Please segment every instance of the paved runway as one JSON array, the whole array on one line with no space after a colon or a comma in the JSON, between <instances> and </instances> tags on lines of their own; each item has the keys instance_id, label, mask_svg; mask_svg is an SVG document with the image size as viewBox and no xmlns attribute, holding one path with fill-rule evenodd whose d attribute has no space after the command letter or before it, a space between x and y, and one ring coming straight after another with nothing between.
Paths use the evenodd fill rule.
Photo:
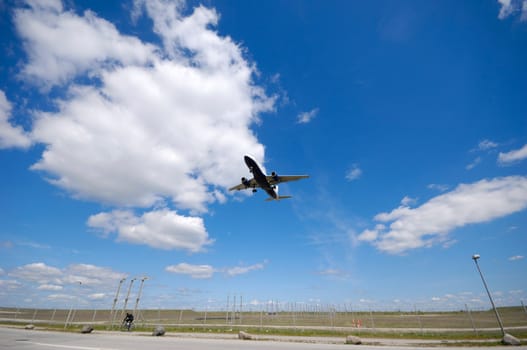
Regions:
<instances>
[{"instance_id":1,"label":"paved runway","mask_svg":"<svg viewBox=\"0 0 527 350\"><path fill-rule=\"evenodd\" d=\"M244 341L236 339L219 339L183 338L166 336L162 337L145 336L123 333L99 333L95 332L91 334L69 333L8 328L0 327L0 349L43 350L51 349L96 350L138 350L142 349L169 350L192 350L196 349L236 350L241 349L258 350L263 349L278 350L313 349L328 350L351 349L349 348L374 350L387 348L387 346L323 344L297 343L269 341ZM414 347L388 347L392 349L417 349ZM461 349L466 350L466 348L458 347L448 347L448 350ZM526 345L514 349L527 349ZM488 349L496 350L502 347L493 347ZM471 347L471 350L484 348ZM428 349L438 349L434 347Z\"/></svg>"}]
</instances>

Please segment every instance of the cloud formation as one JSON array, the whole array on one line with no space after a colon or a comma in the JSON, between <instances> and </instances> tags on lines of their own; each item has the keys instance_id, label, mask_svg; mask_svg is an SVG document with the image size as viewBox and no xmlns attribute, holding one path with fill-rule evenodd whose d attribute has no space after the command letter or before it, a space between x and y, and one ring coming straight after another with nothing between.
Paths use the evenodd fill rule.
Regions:
<instances>
[{"instance_id":1,"label":"cloud formation","mask_svg":"<svg viewBox=\"0 0 527 350\"><path fill-rule=\"evenodd\" d=\"M265 262L247 266L241 266L222 268L215 268L210 265L194 265L186 263L180 263L176 265L171 265L166 267L165 270L172 273L191 276L191 278L198 279L207 279L212 278L214 274L218 272L223 273L230 277L246 274L252 271L262 270L265 266Z\"/></svg>"},{"instance_id":2,"label":"cloud formation","mask_svg":"<svg viewBox=\"0 0 527 350\"><path fill-rule=\"evenodd\" d=\"M260 263L249 266L240 266L228 268L224 270L227 275L231 277L239 275L246 274L252 271L255 271L264 269L264 264Z\"/></svg>"},{"instance_id":3,"label":"cloud formation","mask_svg":"<svg viewBox=\"0 0 527 350\"><path fill-rule=\"evenodd\" d=\"M162 36L165 47L154 50L151 46L121 35L112 27L107 29L111 34L101 33L101 29L112 25L86 11L82 17L62 10L60 6L46 7L35 6L30 9L17 10L17 27L25 41L29 59L24 72L47 84L58 84L88 70L100 79L100 84L70 85L68 98L57 102L58 112L38 112L32 132L34 140L47 146L42 157L32 168L50 175L50 182L69 191L75 196L117 205L148 207L167 198L180 208L204 212L207 204L217 199L215 189L229 186L242 170L240 159L245 151L263 160L263 148L249 128L256 120L259 112L272 109L273 103L252 81L254 67L242 58L241 49L228 38L221 38L209 28L217 22L217 13L200 6L190 17L164 22L171 6L163 1L151 1L147 7L157 29L163 23L169 27L156 30ZM40 34L51 30L50 38L71 34L68 26L55 25L55 21L61 22L63 17L73 26L88 27L76 33L78 45L84 45L84 39L101 48L94 57L92 50L76 52L79 57L70 64L61 56L64 45L48 45L49 38ZM114 41L131 42L122 53L104 49L114 47ZM129 51L141 52L139 59L125 60ZM44 64L51 60L61 62L54 71ZM32 31L32 22L43 23ZM189 51L193 53L187 57L180 53ZM163 53L175 59L165 59ZM112 62L110 67L100 62ZM196 35L198 43L191 39ZM83 40L78 39L79 32Z\"/></svg>"},{"instance_id":4,"label":"cloud formation","mask_svg":"<svg viewBox=\"0 0 527 350\"><path fill-rule=\"evenodd\" d=\"M498 156L498 163L503 165L507 165L523 160L527 158L527 144L525 145L519 149L503 153L504 152L500 152Z\"/></svg>"},{"instance_id":5,"label":"cloud formation","mask_svg":"<svg viewBox=\"0 0 527 350\"><path fill-rule=\"evenodd\" d=\"M318 115L319 110L320 109L316 108L312 110L307 112L303 112L298 115L297 119L297 123L302 124L306 124L310 122Z\"/></svg>"},{"instance_id":6,"label":"cloud formation","mask_svg":"<svg viewBox=\"0 0 527 350\"><path fill-rule=\"evenodd\" d=\"M195 279L207 279L212 277L215 271L213 267L209 265L193 265L186 263L178 263L180 264L167 266L165 269L168 273L169 272L177 274L187 275Z\"/></svg>"},{"instance_id":7,"label":"cloud formation","mask_svg":"<svg viewBox=\"0 0 527 350\"><path fill-rule=\"evenodd\" d=\"M352 181L356 180L360 178L362 174L362 170L359 166L358 164L353 164L350 169L346 172L346 176L345 177L348 181Z\"/></svg>"},{"instance_id":8,"label":"cloud formation","mask_svg":"<svg viewBox=\"0 0 527 350\"><path fill-rule=\"evenodd\" d=\"M0 90L0 149L5 148L27 148L31 145L31 141L28 134L25 132L21 126L12 125L9 121L11 114L11 110L12 106L6 97L4 91Z\"/></svg>"},{"instance_id":9,"label":"cloud formation","mask_svg":"<svg viewBox=\"0 0 527 350\"><path fill-rule=\"evenodd\" d=\"M63 274L61 270L57 268L49 266L41 262L39 263L33 263L18 267L8 274L9 276L32 282L36 282L40 284L50 284L48 283L61 284L62 282L62 276Z\"/></svg>"},{"instance_id":10,"label":"cloud formation","mask_svg":"<svg viewBox=\"0 0 527 350\"><path fill-rule=\"evenodd\" d=\"M516 12L520 12L520 21L527 21L527 0L497 0L501 6L499 11L498 18L502 20L507 18L512 15Z\"/></svg>"},{"instance_id":11,"label":"cloud formation","mask_svg":"<svg viewBox=\"0 0 527 350\"><path fill-rule=\"evenodd\" d=\"M107 235L113 233L117 233L117 241L147 245L155 248L168 250L173 249L180 249L195 252L203 251L205 247L213 242L209 237L202 218L178 215L177 212L166 209L161 209L148 212L139 217L130 211L117 210L107 213L101 213L91 216L88 220L88 226L94 228L99 229Z\"/></svg>"},{"instance_id":12,"label":"cloud formation","mask_svg":"<svg viewBox=\"0 0 527 350\"><path fill-rule=\"evenodd\" d=\"M417 208L412 208L403 205L387 213L379 213L373 219L378 222L374 228L365 230L358 236L358 240L371 243L381 251L393 254L400 254L412 249L430 246L448 241L448 233L455 229L470 224L482 223L523 210L527 207L527 177L521 176L512 176L487 180L483 180L470 184L462 184L452 191L433 198Z\"/></svg>"},{"instance_id":13,"label":"cloud formation","mask_svg":"<svg viewBox=\"0 0 527 350\"><path fill-rule=\"evenodd\" d=\"M140 37L124 35L111 23L89 10L79 14L65 8L60 0L38 1L27 0L26 6L14 10L14 22L27 56L20 73L27 82L46 91L53 88L63 90L62 97L50 101L56 108L35 111L32 129L26 133L22 128L8 123L10 106L4 94L0 93L0 147L28 147L32 142L45 146L42 156L30 169L42 173L50 183L65 190L75 198L86 199L127 209L93 216L89 220L90 226L116 232L119 240L159 247L179 248L197 251L210 242L200 218L155 210L140 217L125 213L132 207L147 208L173 206L194 215L207 212L208 204L225 201L226 188L245 171L241 158L247 153L264 160L264 148L250 128L259 120L259 113L274 110L275 97L266 95L264 89L255 83L256 65L243 57L244 49L230 38L221 36L213 29L220 19L216 11L200 6L187 15L182 14L184 2L158 0L134 2L133 17L148 16L162 44L147 42ZM163 229L152 236L153 216L165 218ZM182 233L175 233L175 228L182 229Z\"/></svg>"},{"instance_id":14,"label":"cloud formation","mask_svg":"<svg viewBox=\"0 0 527 350\"><path fill-rule=\"evenodd\" d=\"M53 86L66 83L77 75L87 73L95 73L107 66L137 64L143 64L147 62L153 57L155 49L153 45L143 43L137 38L129 36L121 35L113 24L99 17L91 11L87 10L80 17L71 11L66 11L60 0L39 1L27 0L28 7L15 9L13 20L18 32L23 41L28 57L28 62L23 68L21 73L27 79L47 89Z\"/></svg>"},{"instance_id":15,"label":"cloud formation","mask_svg":"<svg viewBox=\"0 0 527 350\"><path fill-rule=\"evenodd\" d=\"M495 142L487 139L483 139L485 140L480 141L478 145L477 150L481 151L485 151L490 150L494 148L498 147L498 143Z\"/></svg>"},{"instance_id":16,"label":"cloud formation","mask_svg":"<svg viewBox=\"0 0 527 350\"><path fill-rule=\"evenodd\" d=\"M59 300L67 298L72 288L77 288L76 293L92 293L95 289L99 294L102 291L109 293L115 286L119 280L127 276L123 273L118 272L106 267L97 266L89 264L73 264L64 268L60 268L48 265L43 262L36 262L17 267L7 272L7 279L0 280L0 285L3 285L17 295L23 295L36 289L43 292L42 297L47 300ZM62 291L65 293L45 295L46 292L56 292Z\"/></svg>"}]
</instances>

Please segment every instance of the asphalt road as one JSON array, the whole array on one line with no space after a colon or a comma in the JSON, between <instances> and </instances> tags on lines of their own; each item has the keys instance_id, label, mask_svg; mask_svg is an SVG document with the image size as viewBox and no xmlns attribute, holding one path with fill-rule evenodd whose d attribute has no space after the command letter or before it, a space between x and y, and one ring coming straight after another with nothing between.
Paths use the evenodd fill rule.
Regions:
<instances>
[{"instance_id":1,"label":"asphalt road","mask_svg":"<svg viewBox=\"0 0 527 350\"><path fill-rule=\"evenodd\" d=\"M44 350L49 349L98 350L138 350L142 349L171 350L177 350L181 349L190 350L198 349L203 350L213 349L220 350L257 349L283 350L306 349L334 350L355 348L372 350L381 349L408 349L415 350L415 346L399 346L393 347L365 345L321 344L269 341L246 341L235 339L191 338L172 337L172 336L157 337L123 333L97 333L87 334L30 330L0 327L0 349ZM448 347L448 350L458 349L467 350L462 347ZM482 347L471 347L471 350L478 349L485 349ZM526 345L514 349L527 349ZM493 347L488 349L496 350L503 347ZM437 350L436 346L427 349Z\"/></svg>"}]
</instances>

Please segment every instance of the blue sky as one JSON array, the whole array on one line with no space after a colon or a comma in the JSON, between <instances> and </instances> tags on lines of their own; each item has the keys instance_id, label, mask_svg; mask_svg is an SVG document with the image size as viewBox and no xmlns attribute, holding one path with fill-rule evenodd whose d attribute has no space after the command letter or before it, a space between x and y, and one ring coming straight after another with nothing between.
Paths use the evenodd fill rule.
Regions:
<instances>
[{"instance_id":1,"label":"blue sky","mask_svg":"<svg viewBox=\"0 0 527 350\"><path fill-rule=\"evenodd\" d=\"M126 278L124 290L133 278L147 276L141 307L166 307L223 308L228 297L242 296L247 308L263 308L268 302L347 305L357 309L431 309L488 308L489 303L471 256L480 253L480 264L498 305L518 305L527 298L526 269L527 185L527 1L347 2L308 1L264 2L136 0L119 3L80 1L0 1L0 164L0 306L110 308L120 279ZM289 201L265 202L265 193L227 192L249 173L243 162L243 154L251 154L270 172L311 175L309 179L280 186L280 193L294 196ZM130 292L134 301L139 289L136 281Z\"/></svg>"}]
</instances>

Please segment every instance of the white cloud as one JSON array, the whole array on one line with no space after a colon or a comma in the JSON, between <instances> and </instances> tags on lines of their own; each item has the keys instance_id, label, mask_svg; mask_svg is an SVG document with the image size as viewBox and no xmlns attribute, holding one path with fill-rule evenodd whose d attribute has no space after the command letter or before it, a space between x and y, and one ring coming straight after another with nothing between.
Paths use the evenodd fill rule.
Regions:
<instances>
[{"instance_id":1,"label":"white cloud","mask_svg":"<svg viewBox=\"0 0 527 350\"><path fill-rule=\"evenodd\" d=\"M103 300L108 296L104 293L95 293L88 295L88 297L91 300Z\"/></svg>"},{"instance_id":2,"label":"white cloud","mask_svg":"<svg viewBox=\"0 0 527 350\"><path fill-rule=\"evenodd\" d=\"M521 149L514 150L507 152L504 153L500 152L498 156L498 163L503 164L501 165L506 165L519 161L523 160L527 158L527 144L520 148Z\"/></svg>"},{"instance_id":3,"label":"white cloud","mask_svg":"<svg viewBox=\"0 0 527 350\"><path fill-rule=\"evenodd\" d=\"M139 38L121 35L113 25L88 11L81 15L63 9L60 1L48 6L31 4L30 8L16 10L16 24L30 58L23 70L24 76L33 78L37 84L58 84L69 89L63 100L54 101L57 107L53 112L37 111L31 134L35 141L46 146L41 158L31 169L45 172L51 183L68 191L75 197L121 206L149 207L168 200L181 209L189 209L195 213L206 212L208 203L225 200L224 191L245 171L242 160L243 154L250 153L258 159L264 159L264 149L250 128L258 119L259 112L274 110L275 97L267 97L262 88L254 84L255 65L243 59L243 49L228 37L221 37L213 28L217 23L219 15L213 10L198 6L188 17L181 16L178 4L166 1L136 1L137 8L145 7L154 24L154 29L163 41L163 48L143 43ZM90 73L91 80L83 85L71 79Z\"/></svg>"},{"instance_id":4,"label":"white cloud","mask_svg":"<svg viewBox=\"0 0 527 350\"><path fill-rule=\"evenodd\" d=\"M53 291L58 291L63 289L63 286L59 285L48 284L44 284L37 287L38 290Z\"/></svg>"},{"instance_id":5,"label":"white cloud","mask_svg":"<svg viewBox=\"0 0 527 350\"><path fill-rule=\"evenodd\" d=\"M430 184L426 186L428 187L427 188L432 190L436 190L440 192L444 192L448 190L449 188L449 186L444 184Z\"/></svg>"},{"instance_id":6,"label":"white cloud","mask_svg":"<svg viewBox=\"0 0 527 350\"><path fill-rule=\"evenodd\" d=\"M107 234L115 232L119 241L137 244L143 244L160 249L180 249L192 252L202 251L205 247L213 242L209 237L204 225L203 219L198 217L190 217L178 215L177 212L166 209L161 209L148 212L139 217L134 215L132 211L126 211L116 210L109 213L101 213L91 216L88 220L88 226L101 230Z\"/></svg>"},{"instance_id":7,"label":"white cloud","mask_svg":"<svg viewBox=\"0 0 527 350\"><path fill-rule=\"evenodd\" d=\"M373 230L367 229L365 230L356 238L360 241L372 242L376 241L379 236L380 230L376 229L371 229Z\"/></svg>"},{"instance_id":8,"label":"white cloud","mask_svg":"<svg viewBox=\"0 0 527 350\"><path fill-rule=\"evenodd\" d=\"M342 273L340 270L334 269L328 268L330 269L328 269L317 271L317 274L323 275L327 275L331 276L338 275Z\"/></svg>"},{"instance_id":9,"label":"white cloud","mask_svg":"<svg viewBox=\"0 0 527 350\"><path fill-rule=\"evenodd\" d=\"M520 12L520 21L527 21L527 0L497 0L500 5L501 5L500 10L498 16L499 19L504 19L510 16L516 12Z\"/></svg>"},{"instance_id":10,"label":"white cloud","mask_svg":"<svg viewBox=\"0 0 527 350\"><path fill-rule=\"evenodd\" d=\"M478 150L482 151L486 151L497 147L498 145L498 143L492 141L487 139L480 141L478 145Z\"/></svg>"},{"instance_id":11,"label":"white cloud","mask_svg":"<svg viewBox=\"0 0 527 350\"><path fill-rule=\"evenodd\" d=\"M214 273L219 272L224 272L228 277L233 277L255 271L264 269L266 262L262 263L258 263L253 265L245 266L241 266L222 268L215 268L210 265L194 265L186 263L180 263L176 265L171 265L166 267L165 270L172 273L187 275L195 279L208 279L213 277Z\"/></svg>"},{"instance_id":12,"label":"white cloud","mask_svg":"<svg viewBox=\"0 0 527 350\"><path fill-rule=\"evenodd\" d=\"M64 283L74 284L79 282L83 285L94 286L110 284L114 281L117 281L125 277L125 274L114 271L109 268L97 266L89 264L71 264L64 271L65 275L63 279Z\"/></svg>"},{"instance_id":13,"label":"white cloud","mask_svg":"<svg viewBox=\"0 0 527 350\"><path fill-rule=\"evenodd\" d=\"M29 241L20 241L15 243L18 245L37 249L50 249L51 247L49 245L43 244L37 242Z\"/></svg>"},{"instance_id":14,"label":"white cloud","mask_svg":"<svg viewBox=\"0 0 527 350\"><path fill-rule=\"evenodd\" d=\"M181 264L167 266L165 269L168 272L179 274L188 275L193 278L198 279L208 279L212 277L215 271L213 267L209 265L193 265L186 263L179 263Z\"/></svg>"},{"instance_id":15,"label":"white cloud","mask_svg":"<svg viewBox=\"0 0 527 350\"><path fill-rule=\"evenodd\" d=\"M74 295L68 294L51 294L47 296L47 299L54 301L59 301L61 302L75 300L78 298Z\"/></svg>"},{"instance_id":16,"label":"white cloud","mask_svg":"<svg viewBox=\"0 0 527 350\"><path fill-rule=\"evenodd\" d=\"M337 269L328 268L323 270L317 271L317 274L328 277L340 279L345 279L349 278L349 273L345 271Z\"/></svg>"},{"instance_id":17,"label":"white cloud","mask_svg":"<svg viewBox=\"0 0 527 350\"><path fill-rule=\"evenodd\" d=\"M515 261L524 259L524 256L520 255L514 255L516 256L512 256L507 259L510 261Z\"/></svg>"},{"instance_id":18,"label":"white cloud","mask_svg":"<svg viewBox=\"0 0 527 350\"><path fill-rule=\"evenodd\" d=\"M514 10L512 2L512 0L498 0L498 2L501 6L498 16L499 19L503 19L507 17L511 14L512 14Z\"/></svg>"},{"instance_id":19,"label":"white cloud","mask_svg":"<svg viewBox=\"0 0 527 350\"><path fill-rule=\"evenodd\" d=\"M429 247L435 244L449 241L447 236L450 231L471 224L487 222L525 209L527 205L527 177L516 176L483 180L470 184L462 184L452 191L433 198L419 207L413 208L402 206L387 213L379 213L374 217L375 221L382 223L371 230L365 230L356 238L374 244L379 250L393 254L403 253L409 250L424 247Z\"/></svg>"},{"instance_id":20,"label":"white cloud","mask_svg":"<svg viewBox=\"0 0 527 350\"><path fill-rule=\"evenodd\" d=\"M471 170L475 167L480 163L481 163L481 157L477 157L471 162L473 163L468 164L466 167L467 170Z\"/></svg>"},{"instance_id":21,"label":"white cloud","mask_svg":"<svg viewBox=\"0 0 527 350\"><path fill-rule=\"evenodd\" d=\"M301 124L305 124L310 122L318 115L319 109L320 108L316 108L312 110L307 112L303 112L298 115L297 119L297 123Z\"/></svg>"},{"instance_id":22,"label":"white cloud","mask_svg":"<svg viewBox=\"0 0 527 350\"><path fill-rule=\"evenodd\" d=\"M348 181L352 181L356 180L360 178L362 174L362 170L360 168L358 164L353 164L350 169L346 172L346 176L345 176Z\"/></svg>"},{"instance_id":23,"label":"white cloud","mask_svg":"<svg viewBox=\"0 0 527 350\"><path fill-rule=\"evenodd\" d=\"M125 277L125 274L114 271L108 268L87 264L73 264L63 269L47 265L42 262L38 262L17 267L7 274L10 278L16 278L20 281L26 283L39 283L38 290L62 290L65 286L78 285L82 285L86 287L107 286Z\"/></svg>"},{"instance_id":24,"label":"white cloud","mask_svg":"<svg viewBox=\"0 0 527 350\"><path fill-rule=\"evenodd\" d=\"M226 201L226 189L246 171L243 164L243 154L250 153L258 159L264 159L264 149L250 128L258 119L260 112L274 110L275 97L268 97L262 88L254 83L253 78L257 72L255 65L242 57L244 49L229 38L220 36L214 29L220 19L216 11L199 6L188 17L181 14L185 3L159 0L134 2L134 16L148 15L152 21L154 31L162 39L163 47L143 42L140 38L121 34L114 25L88 10L81 14L65 9L61 1L28 1L29 6L14 10L14 21L29 58L22 70L22 77L36 86L67 88L61 100L50 101L57 107L52 111L36 111L30 135L33 141L44 145L42 156L30 169L44 173L49 182L67 191L74 197L122 207L137 207L146 208L173 205L194 214L207 212L207 204ZM201 218L193 216L183 216L167 209L150 211L138 217L128 210L116 210L91 216L87 224L108 233L116 231L118 240L165 249L181 249L196 252L211 243ZM5 104L5 122L10 107L6 99Z\"/></svg>"},{"instance_id":25,"label":"white cloud","mask_svg":"<svg viewBox=\"0 0 527 350\"><path fill-rule=\"evenodd\" d=\"M260 263L249 266L243 266L233 267L225 269L225 273L229 276L233 277L239 275L246 274L252 271L255 271L264 269L265 265L261 263Z\"/></svg>"},{"instance_id":26,"label":"white cloud","mask_svg":"<svg viewBox=\"0 0 527 350\"><path fill-rule=\"evenodd\" d=\"M21 283L15 280L1 280L0 278L0 294L7 290L7 291L18 290L22 285Z\"/></svg>"},{"instance_id":27,"label":"white cloud","mask_svg":"<svg viewBox=\"0 0 527 350\"><path fill-rule=\"evenodd\" d=\"M401 205L406 206L408 206L417 202L417 200L416 198L412 198L408 196L405 196L401 201Z\"/></svg>"},{"instance_id":28,"label":"white cloud","mask_svg":"<svg viewBox=\"0 0 527 350\"><path fill-rule=\"evenodd\" d=\"M499 144L493 141L487 139L483 139L485 140L480 141L476 147L470 150L470 152L484 153L488 153L492 152L495 148L499 146ZM476 156L472 162L466 166L466 170L471 170L481 163L484 159L480 156Z\"/></svg>"},{"instance_id":29,"label":"white cloud","mask_svg":"<svg viewBox=\"0 0 527 350\"><path fill-rule=\"evenodd\" d=\"M61 84L65 83L76 75L88 72L95 73L104 66L110 66L118 64L142 64L151 59L155 50L153 45L145 44L133 37L121 35L112 23L100 18L94 13L88 10L79 16L71 11L65 11L60 0L43 2L39 1L27 1L29 7L16 9L14 13L14 22L28 55L28 61L22 71L23 76L42 86L48 88L56 84Z\"/></svg>"},{"instance_id":30,"label":"white cloud","mask_svg":"<svg viewBox=\"0 0 527 350\"><path fill-rule=\"evenodd\" d=\"M11 104L7 99L5 95L4 91L0 90L0 149L5 148L17 147L18 148L27 148L31 145L31 141L28 135L21 126L13 126L9 121L11 114Z\"/></svg>"},{"instance_id":31,"label":"white cloud","mask_svg":"<svg viewBox=\"0 0 527 350\"><path fill-rule=\"evenodd\" d=\"M8 274L8 276L17 278L26 281L37 282L41 284L47 284L51 283L56 284L60 284L63 274L61 270L57 268L47 265L41 262L37 263L33 263L22 266L16 268Z\"/></svg>"}]
</instances>

